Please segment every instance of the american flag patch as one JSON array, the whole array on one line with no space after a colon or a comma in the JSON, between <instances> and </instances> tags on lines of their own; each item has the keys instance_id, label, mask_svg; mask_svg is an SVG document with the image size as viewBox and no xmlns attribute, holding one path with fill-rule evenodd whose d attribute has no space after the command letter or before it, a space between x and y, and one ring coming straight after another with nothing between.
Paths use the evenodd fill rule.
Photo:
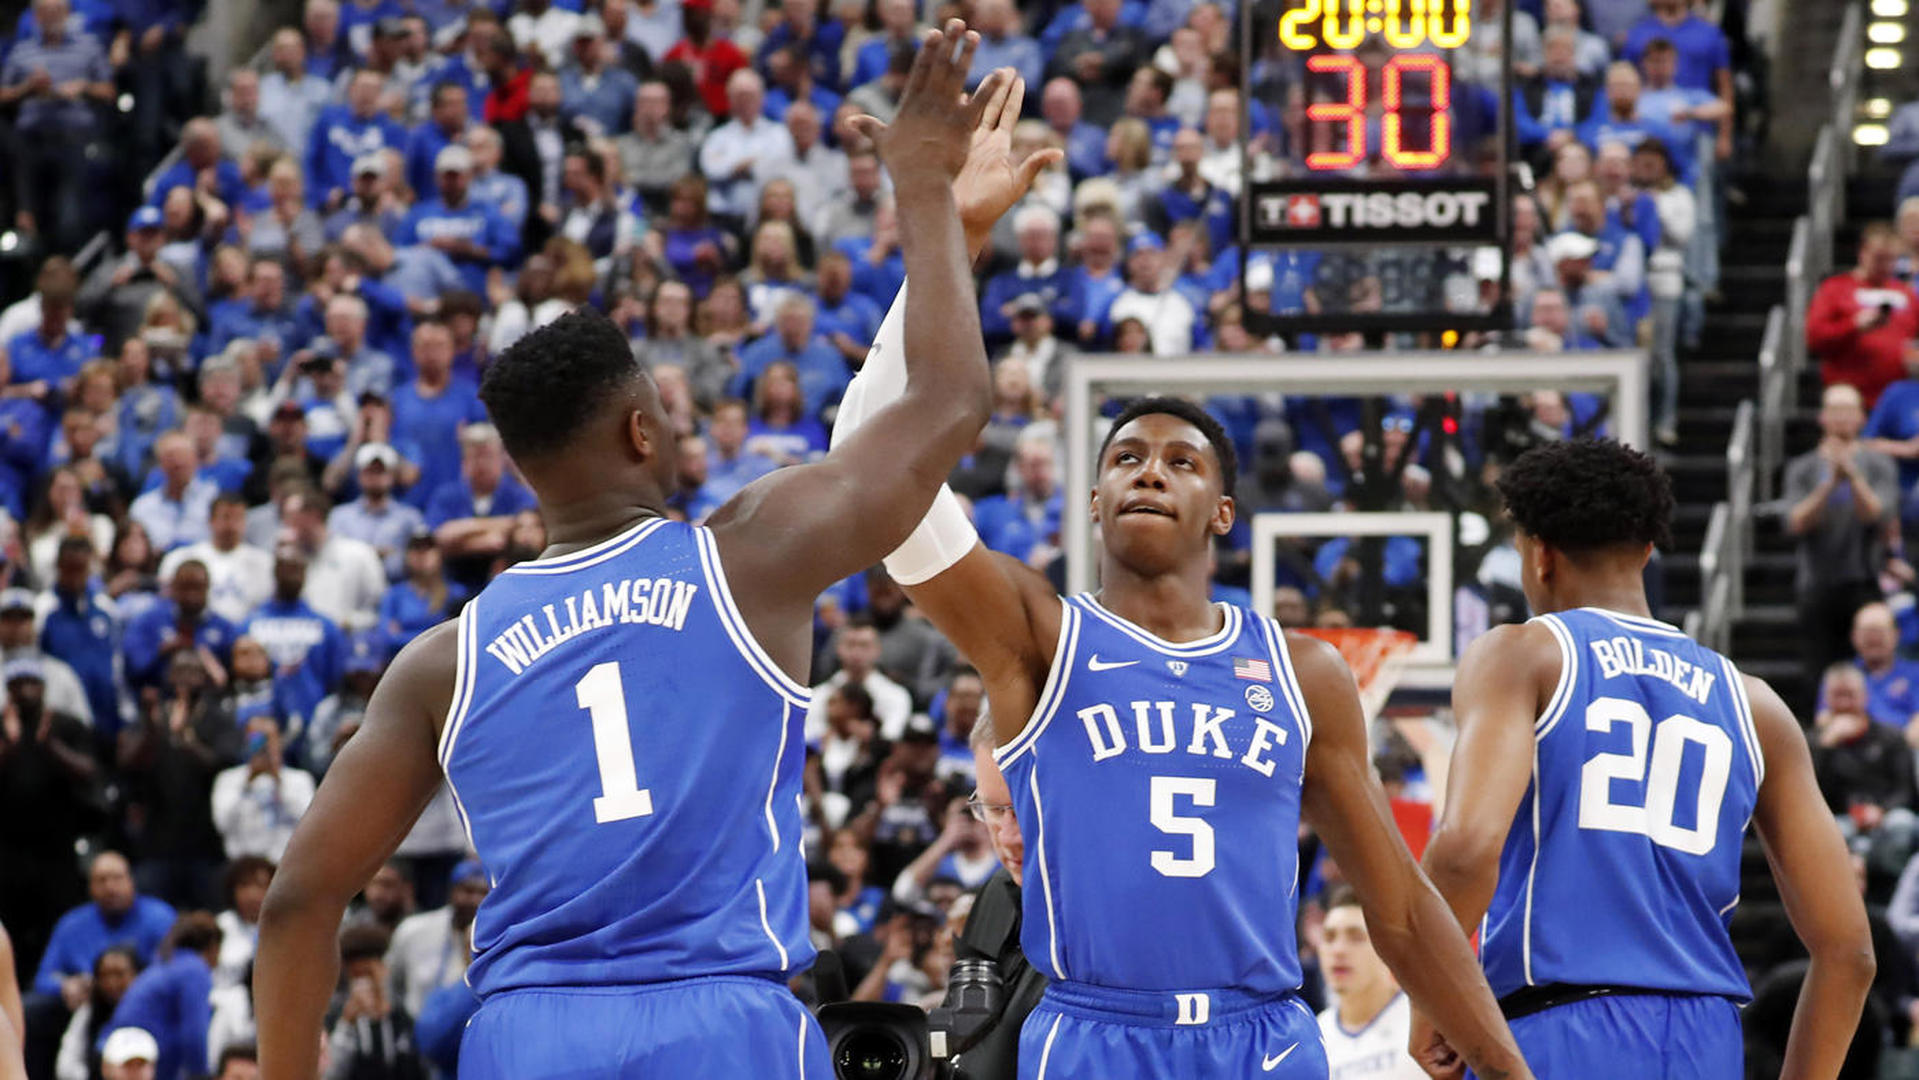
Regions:
<instances>
[{"instance_id":1,"label":"american flag patch","mask_svg":"<svg viewBox=\"0 0 1919 1080\"><path fill-rule=\"evenodd\" d=\"M1273 681L1271 665L1268 661L1260 659L1234 658L1234 676L1240 679L1269 683Z\"/></svg>"}]
</instances>

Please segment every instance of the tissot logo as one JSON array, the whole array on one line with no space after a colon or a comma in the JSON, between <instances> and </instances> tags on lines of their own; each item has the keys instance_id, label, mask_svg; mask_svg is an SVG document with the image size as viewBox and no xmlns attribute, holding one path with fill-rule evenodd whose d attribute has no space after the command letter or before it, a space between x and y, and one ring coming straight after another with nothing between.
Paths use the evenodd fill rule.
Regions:
<instances>
[{"instance_id":1,"label":"tissot logo","mask_svg":"<svg viewBox=\"0 0 1919 1080\"><path fill-rule=\"evenodd\" d=\"M1298 178L1249 184L1253 242L1281 245L1484 242L1496 238L1498 225L1496 184L1481 178L1424 178L1330 179Z\"/></svg>"},{"instance_id":2,"label":"tissot logo","mask_svg":"<svg viewBox=\"0 0 1919 1080\"><path fill-rule=\"evenodd\" d=\"M1279 227L1296 229L1341 228L1376 229L1478 227L1492 200L1488 193L1478 191L1438 192L1289 194L1268 204L1267 220Z\"/></svg>"}]
</instances>

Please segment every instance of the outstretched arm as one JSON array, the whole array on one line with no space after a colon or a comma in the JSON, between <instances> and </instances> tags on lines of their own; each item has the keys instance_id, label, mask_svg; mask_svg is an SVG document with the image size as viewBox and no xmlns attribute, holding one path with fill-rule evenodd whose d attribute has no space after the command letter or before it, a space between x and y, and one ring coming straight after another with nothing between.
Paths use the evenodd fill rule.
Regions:
<instances>
[{"instance_id":1,"label":"outstretched arm","mask_svg":"<svg viewBox=\"0 0 1919 1080\"><path fill-rule=\"evenodd\" d=\"M1482 1080L1531 1078L1465 937L1444 901L1421 872L1399 832L1371 764L1364 717L1350 670L1332 647L1308 636L1288 634L1287 644L1314 727L1306 758L1303 808L1307 818L1358 893L1372 941L1418 1009L1434 1020L1440 1033Z\"/></svg>"},{"instance_id":2,"label":"outstretched arm","mask_svg":"<svg viewBox=\"0 0 1919 1080\"><path fill-rule=\"evenodd\" d=\"M1865 909L1858 891L1850 887L1852 875L1847 849L1817 787L1804 734L1786 706L1764 681L1744 678L1766 770L1753 819L1790 920L1811 958L1789 1035L1781 1080L1828 1080L1837 1076L1849 1050L1876 967Z\"/></svg>"},{"instance_id":3,"label":"outstretched arm","mask_svg":"<svg viewBox=\"0 0 1919 1080\"><path fill-rule=\"evenodd\" d=\"M989 415L989 379L966 245L953 190L977 122L993 102L1004 103L1005 75L968 103L962 89L978 36L953 19L943 31L929 33L913 67L896 119L889 127L865 117L894 180L905 268L915 284L907 303L903 351L907 377L902 395L816 464L778 471L749 486L710 518L728 575L742 586L734 590L750 623L781 624L794 607L809 604L825 586L875 563L904 539L928 509L946 476L975 442Z\"/></svg>"},{"instance_id":4,"label":"outstretched arm","mask_svg":"<svg viewBox=\"0 0 1919 1080\"><path fill-rule=\"evenodd\" d=\"M290 1080L315 1080L318 1076L318 1046L324 1015L338 976L338 929L347 904L398 846L443 779L437 759L438 718L446 713L454 682L457 621L430 629L402 651L375 691L361 727L336 758L308 812L302 818L276 874L261 913L255 988L261 1073Z\"/></svg>"},{"instance_id":5,"label":"outstretched arm","mask_svg":"<svg viewBox=\"0 0 1919 1080\"><path fill-rule=\"evenodd\" d=\"M909 538L886 556L886 566L917 605L984 676L1001 742L1009 741L1032 713L1057 634L1060 611L1059 597L1046 579L1021 563L983 548L956 497L943 487ZM983 250L998 219L1025 194L1038 174L1063 156L1058 150L1041 151L1017 162L1012 155L1012 133L1021 111L1026 86L1018 77L1002 82L998 71L981 84L978 95L988 99L972 138L965 165L953 186L971 255ZM884 318L865 364L842 401L832 438L836 447L857 440L869 421L881 415L903 394L907 380L904 320L908 298L927 286L912 276Z\"/></svg>"}]
</instances>

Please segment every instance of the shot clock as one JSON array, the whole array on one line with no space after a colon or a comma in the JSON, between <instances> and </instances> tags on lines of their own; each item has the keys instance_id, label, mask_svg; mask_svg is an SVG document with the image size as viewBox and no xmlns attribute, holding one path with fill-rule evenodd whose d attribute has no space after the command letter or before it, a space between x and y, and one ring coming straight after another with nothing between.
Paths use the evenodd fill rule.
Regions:
<instances>
[{"instance_id":1,"label":"shot clock","mask_svg":"<svg viewBox=\"0 0 1919 1080\"><path fill-rule=\"evenodd\" d=\"M1277 0L1254 6L1263 15L1242 19L1243 99L1248 103L1240 228L1243 251L1277 251L1296 274L1310 263L1314 284L1312 303L1247 317L1256 330L1360 330L1487 329L1506 325L1504 246L1511 91L1510 57L1504 48L1509 10L1487 23L1476 22L1473 0ZM1493 251L1499 248L1497 289L1485 287Z\"/></svg>"}]
</instances>

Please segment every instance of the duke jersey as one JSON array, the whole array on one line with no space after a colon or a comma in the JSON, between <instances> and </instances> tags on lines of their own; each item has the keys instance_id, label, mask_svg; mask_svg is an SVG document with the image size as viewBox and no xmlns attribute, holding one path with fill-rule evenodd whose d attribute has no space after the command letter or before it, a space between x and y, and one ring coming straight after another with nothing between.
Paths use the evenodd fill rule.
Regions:
<instances>
[{"instance_id":1,"label":"duke jersey","mask_svg":"<svg viewBox=\"0 0 1919 1080\"><path fill-rule=\"evenodd\" d=\"M1751 992L1727 931L1739 894L1742 838L1757 801L1764 766L1744 684L1730 661L1660 621L1587 607L1538 617L1560 643L1561 673L1554 695L1536 723L1534 771L1502 853L1497 890L1481 930L1481 956L1494 993L1502 997L1527 986L1559 984L1623 987L1747 1000Z\"/></svg>"},{"instance_id":2,"label":"duke jersey","mask_svg":"<svg viewBox=\"0 0 1919 1080\"><path fill-rule=\"evenodd\" d=\"M482 997L516 988L626 986L715 975L789 976L811 964L800 797L807 690L790 680L752 639L728 591L712 533L655 518L593 548L510 567L466 606L459 620L457 686L439 751L460 816L493 885L475 920L469 983Z\"/></svg>"},{"instance_id":3,"label":"duke jersey","mask_svg":"<svg viewBox=\"0 0 1919 1080\"><path fill-rule=\"evenodd\" d=\"M1221 605L1223 627L1202 641L1170 643L1106 610L1091 594L1064 601L1056 656L1036 710L1020 735L997 751L1025 841L1022 947L1029 960L1052 980L1138 990L1229 988L1257 993L1285 993L1300 985L1295 929L1301 784L1311 727L1278 625L1243 608Z\"/></svg>"}]
</instances>

